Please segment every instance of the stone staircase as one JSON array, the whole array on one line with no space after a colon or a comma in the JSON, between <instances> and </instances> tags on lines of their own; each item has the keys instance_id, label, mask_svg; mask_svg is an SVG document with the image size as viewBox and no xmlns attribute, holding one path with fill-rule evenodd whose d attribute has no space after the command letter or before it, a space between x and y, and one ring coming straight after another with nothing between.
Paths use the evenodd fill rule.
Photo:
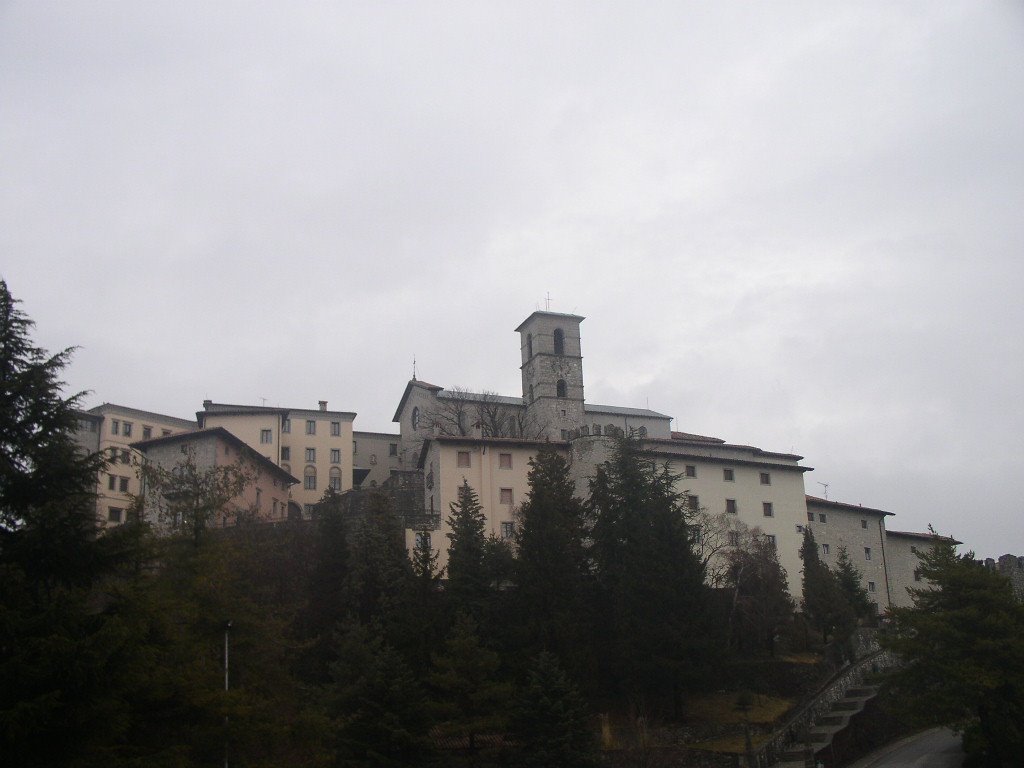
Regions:
<instances>
[{"instance_id":1,"label":"stone staircase","mask_svg":"<svg viewBox=\"0 0 1024 768\"><path fill-rule=\"evenodd\" d=\"M846 690L841 698L833 702L829 711L817 716L807 732L806 741L802 744L793 744L785 750L779 753L775 768L806 768L815 764L815 755L829 747L835 735L847 727L852 717L862 711L867 703L878 694L877 686L857 685Z\"/></svg>"}]
</instances>

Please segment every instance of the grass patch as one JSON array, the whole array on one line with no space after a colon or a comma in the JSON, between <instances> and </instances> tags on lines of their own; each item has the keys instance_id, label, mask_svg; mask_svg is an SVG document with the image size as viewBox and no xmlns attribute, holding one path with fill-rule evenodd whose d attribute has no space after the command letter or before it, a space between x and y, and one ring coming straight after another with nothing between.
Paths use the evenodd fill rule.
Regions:
<instances>
[{"instance_id":1,"label":"grass patch","mask_svg":"<svg viewBox=\"0 0 1024 768\"><path fill-rule=\"evenodd\" d=\"M719 725L743 724L745 714L736 708L737 692L721 692L689 700L687 708L687 716L693 719ZM760 695L753 695L751 708L746 716L750 723L764 725L772 724L789 710L793 703L792 700Z\"/></svg>"},{"instance_id":2,"label":"grass patch","mask_svg":"<svg viewBox=\"0 0 1024 768\"><path fill-rule=\"evenodd\" d=\"M740 734L696 743L689 745L691 748L711 752L729 754L745 754L746 749L744 736ZM752 735L751 741L754 750L756 750L769 739L762 737Z\"/></svg>"}]
</instances>

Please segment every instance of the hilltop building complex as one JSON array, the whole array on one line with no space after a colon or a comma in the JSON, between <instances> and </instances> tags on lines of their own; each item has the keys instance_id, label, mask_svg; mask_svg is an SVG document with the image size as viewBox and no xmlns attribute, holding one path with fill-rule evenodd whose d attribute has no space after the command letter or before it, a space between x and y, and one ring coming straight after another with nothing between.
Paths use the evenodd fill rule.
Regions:
<instances>
[{"instance_id":1,"label":"hilltop building complex","mask_svg":"<svg viewBox=\"0 0 1024 768\"><path fill-rule=\"evenodd\" d=\"M464 481L478 493L489 534L503 540L514 537L516 509L527 496L530 462L542 445L551 444L569 461L578 494L585 497L596 468L609 458L616 436L633 436L643 454L678 476L678 490L703 524L699 544L709 556L712 582L721 574L721 555L750 535L767 536L776 547L793 595L801 594L800 547L806 527L813 531L824 562L832 565L842 547L863 576L863 586L880 609L908 604L918 578L917 551L932 539L928 535L886 531L885 519L892 513L810 496L805 491L803 457L674 430L671 416L646 408L593 404L585 399L580 315L537 310L514 330L519 336L522 392L513 396L443 387L412 378L405 386L394 415L398 433L355 431L353 412L327 410L327 400L314 409L223 404L205 400L195 422L109 404L80 413L79 440L85 450L109 451L112 462L99 484L98 518L103 526L120 524L129 500L141 490L131 464L146 461L170 462L175 455L167 447L183 445L243 454L270 486L248 491L262 520L308 518L324 493L379 488L393 495L406 525L406 546L426 540L446 564L449 509Z\"/></svg>"}]
</instances>

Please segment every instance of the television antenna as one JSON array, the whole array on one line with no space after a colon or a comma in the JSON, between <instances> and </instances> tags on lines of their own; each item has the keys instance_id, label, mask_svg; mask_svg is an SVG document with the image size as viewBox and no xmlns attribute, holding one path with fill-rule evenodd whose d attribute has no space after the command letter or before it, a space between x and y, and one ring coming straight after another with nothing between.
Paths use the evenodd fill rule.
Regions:
<instances>
[{"instance_id":1,"label":"television antenna","mask_svg":"<svg viewBox=\"0 0 1024 768\"><path fill-rule=\"evenodd\" d=\"M824 491L824 496L825 500L828 500L828 493L829 483L825 483L823 482L817 481L817 484L821 485L823 487Z\"/></svg>"}]
</instances>

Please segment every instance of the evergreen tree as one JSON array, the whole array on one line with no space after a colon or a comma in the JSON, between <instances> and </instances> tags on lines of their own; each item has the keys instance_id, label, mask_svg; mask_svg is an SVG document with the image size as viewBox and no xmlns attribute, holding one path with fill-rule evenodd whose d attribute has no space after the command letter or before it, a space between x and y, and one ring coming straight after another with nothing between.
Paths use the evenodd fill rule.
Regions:
<instances>
[{"instance_id":1,"label":"evergreen tree","mask_svg":"<svg viewBox=\"0 0 1024 768\"><path fill-rule=\"evenodd\" d=\"M94 487L103 459L78 451L73 434L79 396L63 398L61 376L72 355L69 348L52 356L33 344L30 335L34 323L18 309L5 281L0 280L0 585L0 758L5 764L25 766L85 763L120 737L127 710L123 694L128 674L125 663L136 641L130 626L116 614L116 602L94 600L90 587L112 574L122 559L130 559L130 542L118 536L96 536Z\"/></svg>"},{"instance_id":2,"label":"evergreen tree","mask_svg":"<svg viewBox=\"0 0 1024 768\"><path fill-rule=\"evenodd\" d=\"M590 529L585 505L575 494L575 486L569 475L568 464L550 444L545 444L530 463L529 492L517 515L515 577L519 621L524 630L527 649L536 651L547 650L564 659L577 659L572 668L578 675L583 673L581 658L589 644L590 616L588 594L591 568L587 544Z\"/></svg>"},{"instance_id":3,"label":"evergreen tree","mask_svg":"<svg viewBox=\"0 0 1024 768\"><path fill-rule=\"evenodd\" d=\"M640 455L638 443L627 439L618 439L611 459L599 466L591 485L590 505L594 514L593 547L600 593L597 601L606 614L597 618L602 669L614 676L608 681L626 695L637 700L650 694L671 695L674 711L678 714L683 691L710 674L717 643L710 593L704 582L704 570L694 551L692 535L681 493L676 490L677 476Z\"/></svg>"},{"instance_id":4,"label":"evergreen tree","mask_svg":"<svg viewBox=\"0 0 1024 768\"><path fill-rule=\"evenodd\" d=\"M512 691L511 686L499 677L500 656L482 645L474 621L464 614L459 614L441 653L434 656L434 667L429 677L430 684L437 695L435 707L439 732L451 735L467 737L470 751L477 748L476 736L483 734L502 733L507 725L507 713Z\"/></svg>"},{"instance_id":5,"label":"evergreen tree","mask_svg":"<svg viewBox=\"0 0 1024 768\"><path fill-rule=\"evenodd\" d=\"M429 761L431 749L427 734L429 723L424 692L399 654L382 640L380 627L376 625L365 626L353 621L343 625L338 636L337 660L331 667L333 683L330 690L331 710L336 724L337 756L336 765L357 767L415 766Z\"/></svg>"},{"instance_id":6,"label":"evergreen tree","mask_svg":"<svg viewBox=\"0 0 1024 768\"><path fill-rule=\"evenodd\" d=\"M450 513L447 522L451 532L447 535L450 541L447 568L447 594L454 609L479 618L490 590L490 583L486 565L485 517L475 491L464 480L458 491L457 501L450 504Z\"/></svg>"},{"instance_id":7,"label":"evergreen tree","mask_svg":"<svg viewBox=\"0 0 1024 768\"><path fill-rule=\"evenodd\" d=\"M755 646L775 656L775 638L783 627L792 619L794 604L788 592L786 571L780 564L775 545L764 535L753 535L746 546L728 553L727 583L734 590L730 624L733 646L746 651L747 638L754 639Z\"/></svg>"},{"instance_id":8,"label":"evergreen tree","mask_svg":"<svg viewBox=\"0 0 1024 768\"><path fill-rule=\"evenodd\" d=\"M418 676L425 675L430 666L432 652L441 645L448 628L448 618L442 590L442 571L436 566L440 554L433 551L430 532L424 531L417 534L416 541L412 556L413 581L410 596L406 603L406 624L409 640L405 650L412 670Z\"/></svg>"},{"instance_id":9,"label":"evergreen tree","mask_svg":"<svg viewBox=\"0 0 1024 768\"><path fill-rule=\"evenodd\" d=\"M562 768L585 768L596 764L596 744L591 719L581 696L562 670L555 656L544 651L534 660L527 683L515 698L510 731L520 746L516 764L525 768L547 768L551 766Z\"/></svg>"},{"instance_id":10,"label":"evergreen tree","mask_svg":"<svg viewBox=\"0 0 1024 768\"><path fill-rule=\"evenodd\" d=\"M832 571L820 559L818 547L811 528L806 526L800 551L800 556L803 563L803 612L811 626L821 633L823 642L827 643L834 633L842 634L853 627L854 621L853 610L847 602Z\"/></svg>"},{"instance_id":11,"label":"evergreen tree","mask_svg":"<svg viewBox=\"0 0 1024 768\"><path fill-rule=\"evenodd\" d=\"M936 537L930 548L919 551L922 576L930 586L912 591L914 607L893 610L893 631L882 638L884 644L898 653L903 662L890 683L896 693L904 715L917 725L946 725L963 732L970 765L1002 767L1018 766L1024 750L1024 607L1015 599L1009 582L1001 575L987 569L974 560L974 554L957 555L952 540Z\"/></svg>"},{"instance_id":12,"label":"evergreen tree","mask_svg":"<svg viewBox=\"0 0 1024 768\"><path fill-rule=\"evenodd\" d=\"M862 575L850 559L846 547L841 545L838 550L835 574L837 584L840 592L856 618L867 618L872 614L873 610L871 601L866 590L862 585Z\"/></svg>"},{"instance_id":13,"label":"evergreen tree","mask_svg":"<svg viewBox=\"0 0 1024 768\"><path fill-rule=\"evenodd\" d=\"M346 589L348 607L364 625L377 620L389 631L400 613L401 605L411 586L412 578L412 567L405 550L404 533L393 513L388 496L375 492L371 497L365 517L359 526L352 545Z\"/></svg>"}]
</instances>

